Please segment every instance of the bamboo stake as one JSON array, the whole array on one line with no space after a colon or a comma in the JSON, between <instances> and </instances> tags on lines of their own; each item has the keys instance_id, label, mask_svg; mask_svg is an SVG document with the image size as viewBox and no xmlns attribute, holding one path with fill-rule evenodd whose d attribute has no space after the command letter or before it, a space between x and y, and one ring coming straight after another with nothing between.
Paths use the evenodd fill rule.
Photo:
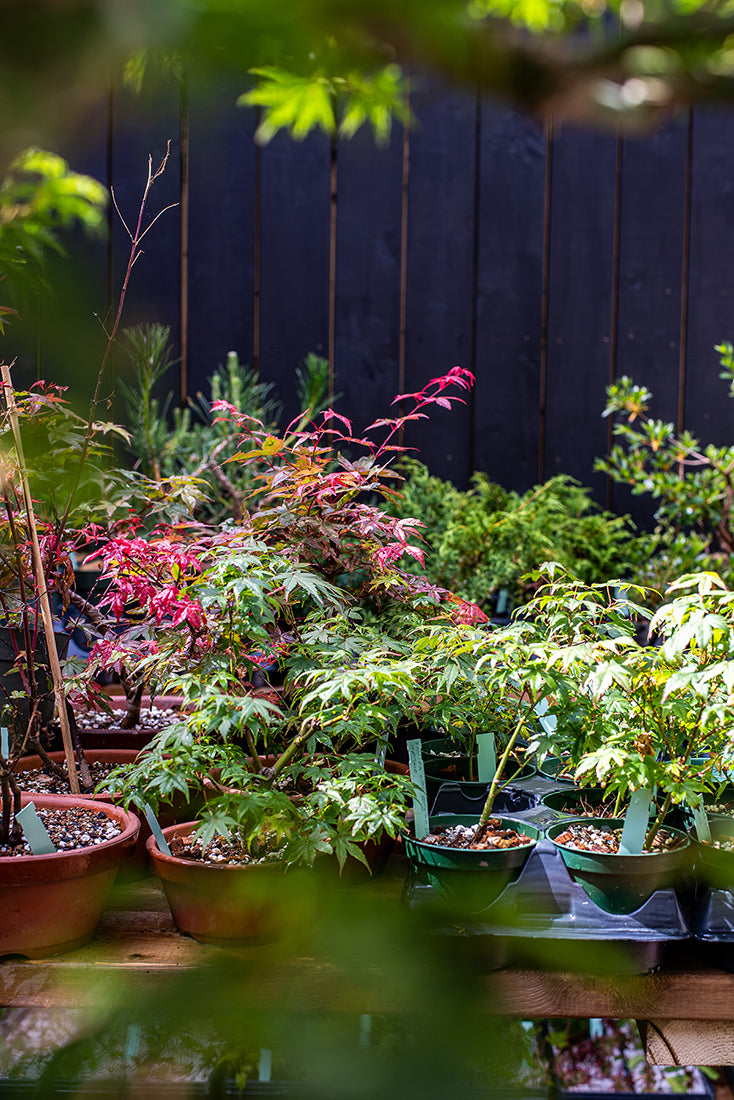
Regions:
<instances>
[{"instance_id":1,"label":"bamboo stake","mask_svg":"<svg viewBox=\"0 0 734 1100\"><path fill-rule=\"evenodd\" d=\"M46 640L50 668L54 689L54 694L62 735L71 792L75 794L81 794L66 705L62 674L56 646L51 609L46 584L31 495L28 483L16 404L9 365L0 363L4 390L20 468L24 502L31 538L33 567Z\"/></svg>"}]
</instances>

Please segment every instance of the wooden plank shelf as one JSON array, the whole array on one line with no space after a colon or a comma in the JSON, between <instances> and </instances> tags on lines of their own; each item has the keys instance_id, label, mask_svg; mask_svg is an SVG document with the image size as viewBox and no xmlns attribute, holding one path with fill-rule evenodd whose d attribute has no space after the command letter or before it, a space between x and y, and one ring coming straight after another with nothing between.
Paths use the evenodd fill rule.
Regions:
<instances>
[{"instance_id":1,"label":"wooden plank shelf","mask_svg":"<svg viewBox=\"0 0 734 1100\"><path fill-rule=\"evenodd\" d=\"M288 958L258 946L233 949L204 946L176 932L162 890L150 879L115 900L115 906L107 911L93 942L63 956L31 961L15 957L0 960L0 1005L52 1008L93 1006L108 999L112 987L131 995L162 991L167 983L202 975L202 996L211 986L210 975L218 967L231 973L236 968L256 979L254 984L265 1008L287 998L290 1009L384 1013L405 1008L393 986L378 981L356 985L332 966L304 958ZM671 962L652 974L602 977L547 970L512 967L488 973L481 978L480 1008L490 1014L506 1014L529 1018L568 1016L626 1018L648 1021L648 1055L651 1061L688 1064L734 1064L734 975L707 965L695 957L678 953Z\"/></svg>"},{"instance_id":2,"label":"wooden plank shelf","mask_svg":"<svg viewBox=\"0 0 734 1100\"><path fill-rule=\"evenodd\" d=\"M175 976L199 967L218 964L224 958L258 966L264 961L262 947L221 948L202 945L176 931L161 889L148 879L125 897L122 904L107 911L93 941L65 955L39 960L11 957L0 961L0 1005L62 1005L95 1000L99 979L125 971L138 985ZM693 956L677 954L675 961L648 975L600 976L511 967L485 974L483 1007L488 1013L538 1017L681 1018L683 1007L688 1020L734 1020L734 974L708 966ZM307 972L319 988L318 975L323 967L312 961L279 959L276 966ZM361 1006L361 1011L385 1011L388 1005Z\"/></svg>"}]
</instances>

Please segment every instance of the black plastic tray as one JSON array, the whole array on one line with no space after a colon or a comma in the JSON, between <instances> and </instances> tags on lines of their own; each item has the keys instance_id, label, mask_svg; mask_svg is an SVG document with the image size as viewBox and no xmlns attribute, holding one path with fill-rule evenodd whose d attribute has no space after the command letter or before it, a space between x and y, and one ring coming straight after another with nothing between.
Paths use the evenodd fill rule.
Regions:
<instances>
[{"instance_id":1,"label":"black plastic tray","mask_svg":"<svg viewBox=\"0 0 734 1100\"><path fill-rule=\"evenodd\" d=\"M420 873L408 868L403 899L414 908L426 911L432 917L436 931L459 938L477 955L477 963L490 970L515 962L594 973L643 973L659 967L669 946L689 940L692 934L691 922L673 888L656 891L645 904L632 914L608 914L593 903L580 885L572 880L556 847L546 840L539 840L519 875L491 906L467 920L457 916L431 886L420 881Z\"/></svg>"},{"instance_id":2,"label":"black plastic tray","mask_svg":"<svg viewBox=\"0 0 734 1100\"><path fill-rule=\"evenodd\" d=\"M445 814L475 814L479 818L488 793L490 785L489 783L476 795L467 792L466 786L458 782L446 782L441 785L430 809L430 815ZM540 803L540 795L521 785L512 784L499 791L495 799L494 808L497 814L510 814L514 816L534 808Z\"/></svg>"}]
</instances>

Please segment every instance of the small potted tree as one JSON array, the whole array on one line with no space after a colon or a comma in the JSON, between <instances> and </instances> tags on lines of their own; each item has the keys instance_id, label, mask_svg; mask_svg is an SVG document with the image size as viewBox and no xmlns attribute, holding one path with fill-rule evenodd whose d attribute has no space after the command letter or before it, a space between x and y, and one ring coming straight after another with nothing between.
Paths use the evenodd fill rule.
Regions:
<instances>
[{"instance_id":1,"label":"small potted tree","mask_svg":"<svg viewBox=\"0 0 734 1100\"><path fill-rule=\"evenodd\" d=\"M434 403L451 404L453 387L466 388L469 374L456 368L413 396L409 413L377 422L371 428L385 436L380 443L354 437L349 423L329 410L314 425L276 436L223 402L218 409L241 433L241 446L232 461L256 462L264 472L243 523L213 529L167 528L144 540L115 540L105 550L109 606L125 620L138 617L119 638L103 641L93 654L92 669L132 659L140 675L168 673L168 684L183 693L186 713L180 724L157 736L135 767L112 780L123 797L154 803L164 794L198 788L205 798L195 839L199 877L211 875L211 845L234 844L236 871L250 864L307 865L330 852L342 866L347 858L366 859L359 843L394 834L404 826L411 788L406 777L385 772L383 751L387 731L416 709L415 681L405 643L406 622L431 616L447 622L467 605L399 569L401 556L422 554L409 538L419 523L385 516L366 495L392 493L388 463L400 429ZM255 672L276 659L286 680L279 703L251 691ZM181 926L208 939L249 938L252 927L214 931L177 917ZM150 845L155 864L164 874L174 858ZM221 887L205 886L207 911ZM186 844L186 858L175 864L177 878L195 848Z\"/></svg>"}]
</instances>

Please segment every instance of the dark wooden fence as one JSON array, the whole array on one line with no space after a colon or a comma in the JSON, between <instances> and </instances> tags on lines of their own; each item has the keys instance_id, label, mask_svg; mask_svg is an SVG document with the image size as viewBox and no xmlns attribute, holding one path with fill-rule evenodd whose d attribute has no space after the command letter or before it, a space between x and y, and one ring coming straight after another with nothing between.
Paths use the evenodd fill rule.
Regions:
<instances>
[{"instance_id":1,"label":"dark wooden fence","mask_svg":"<svg viewBox=\"0 0 734 1100\"><path fill-rule=\"evenodd\" d=\"M607 382L625 372L654 390L656 414L718 443L734 439L734 402L728 401L712 345L734 335L734 111L707 108L681 114L645 137L545 126L468 94L419 81L412 99L418 123L409 133L397 128L388 149L377 150L366 131L348 143L314 135L300 145L281 135L263 149L253 143L254 113L234 105L241 87L189 88L185 101L174 88L151 97L114 94L75 152L72 165L112 184L126 219L136 215L149 151L156 160L172 138L171 161L151 200L151 212L173 201L181 204L159 220L134 271L126 321L157 320L170 325L176 342L181 392L195 393L231 348L276 384L288 412L295 411L294 368L310 350L330 358L341 409L361 425L383 413L395 393L416 389L457 362L475 371L477 382L467 408L437 417L410 437L433 470L463 486L474 469L519 490L560 471L591 485L599 501L644 518L650 510L593 472L593 460L607 450L609 425L601 416ZM109 243L86 252L98 310L114 295L127 255L125 228L112 216ZM75 373L59 361L59 343L47 323L21 355L36 358L40 374ZM66 318L78 316L79 287L63 301Z\"/></svg>"}]
</instances>

